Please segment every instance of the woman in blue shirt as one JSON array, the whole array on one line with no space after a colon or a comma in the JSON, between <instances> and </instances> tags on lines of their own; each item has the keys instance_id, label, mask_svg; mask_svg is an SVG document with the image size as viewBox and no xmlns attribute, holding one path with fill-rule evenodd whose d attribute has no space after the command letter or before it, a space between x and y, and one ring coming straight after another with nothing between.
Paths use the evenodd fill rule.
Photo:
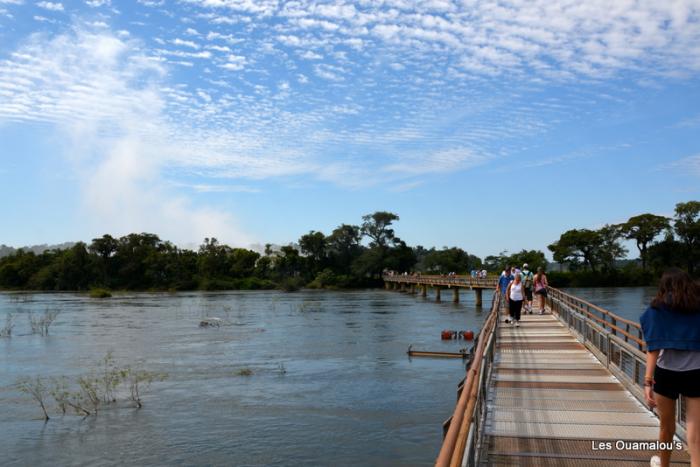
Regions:
<instances>
[{"instance_id":1,"label":"woman in blue shirt","mask_svg":"<svg viewBox=\"0 0 700 467\"><path fill-rule=\"evenodd\" d=\"M645 382L645 397L651 408L656 407L660 421L660 441L669 447L673 440L676 424L676 401L680 394L686 398L686 431L692 467L700 466L700 286L685 272L679 269L672 269L664 273L660 281L658 291L650 306L642 315L640 319L647 348ZM660 457L654 456L650 465L669 466L671 449L660 451Z\"/></svg>"}]
</instances>

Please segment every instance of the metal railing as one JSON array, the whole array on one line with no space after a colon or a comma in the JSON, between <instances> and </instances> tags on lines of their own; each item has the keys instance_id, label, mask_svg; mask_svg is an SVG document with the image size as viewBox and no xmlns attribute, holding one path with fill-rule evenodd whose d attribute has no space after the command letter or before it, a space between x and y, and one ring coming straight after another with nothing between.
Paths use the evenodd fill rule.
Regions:
<instances>
[{"instance_id":1,"label":"metal railing","mask_svg":"<svg viewBox=\"0 0 700 467\"><path fill-rule=\"evenodd\" d=\"M495 288L499 279L495 277L480 278L468 276L414 275L398 275L383 275L384 282L390 282L410 284L427 285L435 286L435 285L451 287L449 286L476 288Z\"/></svg>"},{"instance_id":2,"label":"metal railing","mask_svg":"<svg viewBox=\"0 0 700 467\"><path fill-rule=\"evenodd\" d=\"M454 413L445 424L447 428L439 455L436 461L436 466L442 467L471 466L477 466L482 450L483 430L486 414L486 398L492 375L493 363L495 357L496 331L498 326L501 294L494 293L490 312L478 336L464 382L462 386Z\"/></svg>"},{"instance_id":3,"label":"metal railing","mask_svg":"<svg viewBox=\"0 0 700 467\"><path fill-rule=\"evenodd\" d=\"M641 326L637 323L627 320L597 306L557 289L548 287L547 303L552 311L598 359L604 365L615 375L622 385L641 402L646 405L644 394L644 379L646 368L645 344L642 338ZM686 401L682 396L676 408L676 434L686 443Z\"/></svg>"}]
</instances>

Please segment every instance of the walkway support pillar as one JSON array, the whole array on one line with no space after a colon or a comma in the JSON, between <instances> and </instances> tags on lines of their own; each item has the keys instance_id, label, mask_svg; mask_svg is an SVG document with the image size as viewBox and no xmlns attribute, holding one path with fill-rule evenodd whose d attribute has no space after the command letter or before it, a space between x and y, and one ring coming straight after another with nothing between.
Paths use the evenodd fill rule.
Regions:
<instances>
[{"instance_id":1,"label":"walkway support pillar","mask_svg":"<svg viewBox=\"0 0 700 467\"><path fill-rule=\"evenodd\" d=\"M441 288L438 286L436 286L435 289L436 297L436 301L441 301Z\"/></svg>"},{"instance_id":2,"label":"walkway support pillar","mask_svg":"<svg viewBox=\"0 0 700 467\"><path fill-rule=\"evenodd\" d=\"M385 288L386 290L390 290L391 288L391 283L389 282L385 282Z\"/></svg>"},{"instance_id":3,"label":"walkway support pillar","mask_svg":"<svg viewBox=\"0 0 700 467\"><path fill-rule=\"evenodd\" d=\"M453 303L459 303L459 287L453 287Z\"/></svg>"},{"instance_id":4,"label":"walkway support pillar","mask_svg":"<svg viewBox=\"0 0 700 467\"><path fill-rule=\"evenodd\" d=\"M426 285L421 285L421 295L422 297L426 297L427 296L427 292L428 286Z\"/></svg>"},{"instance_id":5,"label":"walkway support pillar","mask_svg":"<svg viewBox=\"0 0 700 467\"><path fill-rule=\"evenodd\" d=\"M406 288L406 284L402 282L400 285L400 291L404 292Z\"/></svg>"},{"instance_id":6,"label":"walkway support pillar","mask_svg":"<svg viewBox=\"0 0 700 467\"><path fill-rule=\"evenodd\" d=\"M414 295L415 293L416 295L416 286L415 284L411 284L410 287L410 294Z\"/></svg>"},{"instance_id":7,"label":"walkway support pillar","mask_svg":"<svg viewBox=\"0 0 700 467\"><path fill-rule=\"evenodd\" d=\"M484 289L478 288L474 288L476 299L475 305L481 307L482 305L482 290Z\"/></svg>"}]
</instances>

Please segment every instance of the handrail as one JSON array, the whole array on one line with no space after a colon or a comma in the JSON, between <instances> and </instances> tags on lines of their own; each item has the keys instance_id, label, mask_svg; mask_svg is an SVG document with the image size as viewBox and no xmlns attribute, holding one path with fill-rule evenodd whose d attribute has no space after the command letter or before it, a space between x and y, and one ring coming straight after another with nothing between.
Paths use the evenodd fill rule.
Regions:
<instances>
[{"instance_id":1,"label":"handrail","mask_svg":"<svg viewBox=\"0 0 700 467\"><path fill-rule=\"evenodd\" d=\"M599 361L615 375L620 383L642 403L646 406L644 394L644 377L646 370L646 355L644 351L644 341L624 333L624 339L616 334L622 330L605 320L601 320L578 305L582 300L556 289L549 287L547 301L550 309L579 339ZM676 410L676 433L683 441L687 443L685 418L686 404L685 400L682 396ZM614 314L600 308L596 307L604 311L610 316L618 318ZM637 345L631 344L628 339L632 339Z\"/></svg>"},{"instance_id":2,"label":"handrail","mask_svg":"<svg viewBox=\"0 0 700 467\"><path fill-rule=\"evenodd\" d=\"M595 321L604 328L610 330L613 335L622 335L625 342L633 341L637 346L639 350L643 350L645 345L640 324L621 317L613 313L587 301L552 287L548 287L548 293L554 298L565 303L569 306L574 308L580 313ZM625 328L618 325L618 323L625 323ZM634 330L636 336L630 332Z\"/></svg>"},{"instance_id":3,"label":"handrail","mask_svg":"<svg viewBox=\"0 0 700 467\"><path fill-rule=\"evenodd\" d=\"M576 301L589 307L601 313L601 314L613 317L617 320L641 329L641 325L638 323L621 317L599 306L578 297L572 295L559 289L549 287L550 291L554 292Z\"/></svg>"},{"instance_id":4,"label":"handrail","mask_svg":"<svg viewBox=\"0 0 700 467\"><path fill-rule=\"evenodd\" d=\"M486 389L488 385L488 378L484 376L486 371L490 374L493 355L495 333L498 323L498 314L500 307L501 294L495 293L492 298L492 304L490 312L479 334L475 352L468 369L466 379L443 441L441 449L435 464L439 467L456 466L462 464L465 452L472 461L476 455L476 446L480 440L482 412L486 407L482 400L485 396ZM484 365L485 358L489 359Z\"/></svg>"}]
</instances>

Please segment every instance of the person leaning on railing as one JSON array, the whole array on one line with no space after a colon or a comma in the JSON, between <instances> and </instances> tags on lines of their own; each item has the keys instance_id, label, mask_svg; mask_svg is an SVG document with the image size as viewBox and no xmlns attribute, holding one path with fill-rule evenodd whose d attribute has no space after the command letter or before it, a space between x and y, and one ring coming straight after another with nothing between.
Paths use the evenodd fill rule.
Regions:
<instances>
[{"instance_id":1,"label":"person leaning on railing","mask_svg":"<svg viewBox=\"0 0 700 467\"><path fill-rule=\"evenodd\" d=\"M674 268L664 273L660 281L658 291L650 306L642 315L640 319L647 347L645 382L645 397L651 408L656 407L660 421L660 442L665 443L672 443L676 425L676 401L681 394L686 398L686 427L688 446L693 467L700 467L700 287L686 272ZM669 466L671 450L661 450L659 456L654 456L651 461L651 466Z\"/></svg>"}]
</instances>

